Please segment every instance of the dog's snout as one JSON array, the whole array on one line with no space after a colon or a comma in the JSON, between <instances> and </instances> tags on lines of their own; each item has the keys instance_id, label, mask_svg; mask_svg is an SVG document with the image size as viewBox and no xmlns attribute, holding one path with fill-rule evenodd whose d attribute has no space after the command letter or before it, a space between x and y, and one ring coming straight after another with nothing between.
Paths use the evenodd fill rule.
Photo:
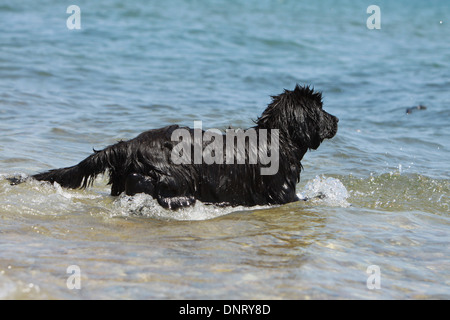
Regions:
<instances>
[{"instance_id":1,"label":"dog's snout","mask_svg":"<svg viewBox=\"0 0 450 320\"><path fill-rule=\"evenodd\" d=\"M339 122L339 118L335 116L332 116L334 119L337 124Z\"/></svg>"}]
</instances>

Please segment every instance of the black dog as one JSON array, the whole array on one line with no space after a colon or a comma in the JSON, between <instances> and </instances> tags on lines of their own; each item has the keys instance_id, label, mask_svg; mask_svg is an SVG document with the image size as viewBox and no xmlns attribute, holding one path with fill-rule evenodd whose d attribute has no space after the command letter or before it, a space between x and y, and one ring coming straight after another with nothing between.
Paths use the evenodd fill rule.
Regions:
<instances>
[{"instance_id":1,"label":"black dog","mask_svg":"<svg viewBox=\"0 0 450 320\"><path fill-rule=\"evenodd\" d=\"M296 184L300 181L301 161L308 149L317 149L323 140L332 138L337 132L338 119L322 110L322 96L308 87L301 87L297 85L293 91L286 90L278 96L272 96L273 100L261 116L255 121L256 126L241 132L248 133L253 129L259 141L264 142L261 137L261 129L268 129L264 132L278 132L278 136L271 135L267 140L266 146L274 147L277 141L277 149L271 149L266 155L273 155L278 152L279 157L275 172L263 175L261 170L269 168L267 161L263 163L260 158L251 163L250 153L255 153L255 146L246 141L241 146L242 151L235 147L231 150L245 153L243 164L218 161L214 163L197 162L174 164L173 155L189 154L186 149L180 153L178 149L179 139L172 140L176 129L186 130L194 141L195 130L175 125L144 132L135 138L128 141L121 141L93 154L75 166L53 170L31 176L36 179L59 183L62 187L73 188L84 188L92 184L96 176L108 170L112 196L116 196L124 192L128 195L144 192L156 199L162 207L173 209L191 205L197 200L210 204L250 206L272 204L282 204L300 200L296 195ZM205 151L207 146L216 139L202 143L200 151ZM195 151L195 143L190 141L191 151ZM223 139L224 145L222 150L226 150L228 140ZM215 152L225 160L226 154L221 155L216 148Z\"/></svg>"}]
</instances>

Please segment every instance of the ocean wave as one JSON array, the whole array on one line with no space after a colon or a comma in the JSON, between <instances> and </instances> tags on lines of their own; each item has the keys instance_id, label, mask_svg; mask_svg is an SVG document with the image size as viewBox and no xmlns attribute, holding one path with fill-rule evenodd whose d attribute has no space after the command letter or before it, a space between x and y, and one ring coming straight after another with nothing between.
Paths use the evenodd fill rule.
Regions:
<instances>
[{"instance_id":1,"label":"ocean wave","mask_svg":"<svg viewBox=\"0 0 450 320\"><path fill-rule=\"evenodd\" d=\"M387 210L388 211L419 211L439 214L444 213L450 213L450 180L446 179L437 179L418 174L402 174L400 167L399 170L379 175L372 175L366 178L358 178L350 175L341 178L343 182L349 190L349 200L355 205L367 208Z\"/></svg>"}]
</instances>

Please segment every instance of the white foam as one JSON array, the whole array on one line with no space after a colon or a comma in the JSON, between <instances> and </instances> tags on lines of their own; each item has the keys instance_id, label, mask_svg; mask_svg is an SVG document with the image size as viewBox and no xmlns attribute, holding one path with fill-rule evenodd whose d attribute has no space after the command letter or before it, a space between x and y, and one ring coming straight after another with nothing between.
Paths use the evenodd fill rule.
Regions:
<instances>
[{"instance_id":1,"label":"white foam","mask_svg":"<svg viewBox=\"0 0 450 320\"><path fill-rule=\"evenodd\" d=\"M52 184L30 180L19 186L11 186L7 183L3 183L0 192L6 200L3 206L7 206L10 210L13 206L19 212L26 212L34 214L51 214L68 213L85 209L88 210L90 206L104 198L105 191L101 189L95 192L83 190L75 190L62 188L57 182ZM166 220L205 220L212 219L235 212L270 208L272 206L264 206L246 207L242 206L232 207L225 207L213 205L206 205L198 200L194 206L173 210L164 209L158 202L149 195L143 194L138 194L134 196L127 196L122 194L114 200L111 209L109 201L105 202L105 210L112 216L141 216ZM321 205L347 207L351 205L346 201L349 195L346 188L339 179L322 176L317 176L316 178L307 182L302 191L297 194L300 199L309 199L310 203ZM5 179L8 175L1 174L0 179ZM21 174L20 178L27 179L26 175Z\"/></svg>"},{"instance_id":2,"label":"white foam","mask_svg":"<svg viewBox=\"0 0 450 320\"><path fill-rule=\"evenodd\" d=\"M67 199L98 199L102 197L102 196L98 194L94 194L85 192L83 193L78 190L68 189L61 187L61 185L54 181L53 186L56 191L56 194L63 197Z\"/></svg>"},{"instance_id":3,"label":"white foam","mask_svg":"<svg viewBox=\"0 0 450 320\"><path fill-rule=\"evenodd\" d=\"M269 208L271 206L264 206L246 207L242 206L234 207L220 207L212 205L206 205L199 201L193 206L188 207L175 210L168 210L160 206L158 202L149 195L145 194L138 194L134 196L127 196L123 194L114 201L112 215L129 216L141 216L167 220L206 220L216 218L237 211L261 209ZM340 180L335 178L322 176L317 176L314 180L308 181L303 190L297 194L300 199L308 199L313 203L330 206L348 207L351 205L347 201L349 194L347 190Z\"/></svg>"},{"instance_id":4,"label":"white foam","mask_svg":"<svg viewBox=\"0 0 450 320\"><path fill-rule=\"evenodd\" d=\"M347 200L349 194L347 190L343 184L340 180L335 178L322 176L317 176L312 180L308 181L301 192L297 193L297 196L301 199L308 199L313 202L322 204L330 206L349 207L350 205Z\"/></svg>"},{"instance_id":5,"label":"white foam","mask_svg":"<svg viewBox=\"0 0 450 320\"><path fill-rule=\"evenodd\" d=\"M220 207L213 205L207 205L197 200L194 206L173 210L165 209L159 205L159 203L149 195L145 194L137 194L133 196L129 196L122 194L113 202L113 211L112 215L117 215L128 216L133 215L142 216L166 220L206 220L215 218L234 212L243 210L267 208L265 207L245 207L241 206L235 207Z\"/></svg>"},{"instance_id":6,"label":"white foam","mask_svg":"<svg viewBox=\"0 0 450 320\"><path fill-rule=\"evenodd\" d=\"M0 270L0 300L4 300L9 298L13 296L16 291L18 290L18 286L12 281L4 275L5 271L4 270Z\"/></svg>"}]
</instances>

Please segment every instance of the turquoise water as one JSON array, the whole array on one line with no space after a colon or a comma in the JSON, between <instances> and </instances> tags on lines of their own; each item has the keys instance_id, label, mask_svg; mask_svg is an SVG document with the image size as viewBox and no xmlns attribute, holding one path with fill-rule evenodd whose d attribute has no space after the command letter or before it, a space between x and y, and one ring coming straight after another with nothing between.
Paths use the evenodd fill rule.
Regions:
<instances>
[{"instance_id":1,"label":"turquoise water","mask_svg":"<svg viewBox=\"0 0 450 320\"><path fill-rule=\"evenodd\" d=\"M377 1L381 11L381 29L369 30L366 25L368 1L243 1L77 1L81 11L81 30L69 30L66 25L68 4L48 0L0 4L0 299L89 299L93 298L292 299L395 299L450 298L450 172L449 167L450 151L450 1ZM74 165L93 151L122 139L131 139L142 131L174 123L192 126L194 121L201 120L204 128L249 127L275 95L298 84L310 84L324 95L324 109L340 118L338 135L305 156L298 194L310 196L322 191L327 198L275 207L241 208L217 208L201 204L175 213L161 209L149 196L111 198L103 177L89 190L64 190L58 186L31 182L12 188L4 178L14 174L28 175L47 169ZM67 288L68 266L77 264L81 271L81 290ZM370 290L366 283L370 264L380 266L381 288ZM424 104L428 108L406 114L406 108Z\"/></svg>"}]
</instances>

